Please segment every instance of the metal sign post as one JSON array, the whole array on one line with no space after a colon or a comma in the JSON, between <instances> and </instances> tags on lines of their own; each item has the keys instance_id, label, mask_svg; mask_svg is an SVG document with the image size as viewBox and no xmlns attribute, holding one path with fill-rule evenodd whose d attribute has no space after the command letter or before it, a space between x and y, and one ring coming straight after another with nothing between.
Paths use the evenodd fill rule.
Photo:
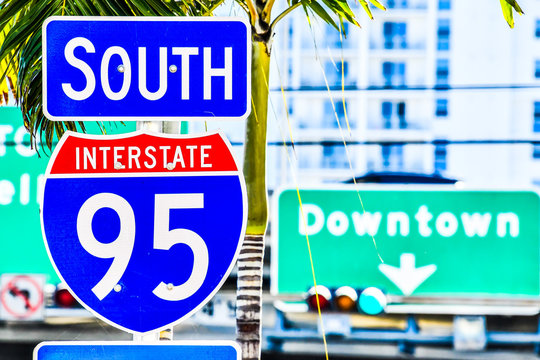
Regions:
<instances>
[{"instance_id":1,"label":"metal sign post","mask_svg":"<svg viewBox=\"0 0 540 360\"><path fill-rule=\"evenodd\" d=\"M180 122L172 122L150 121L137 121L137 130L141 130L152 131L157 133L176 134L180 134ZM150 342L160 340L172 341L174 334L173 327L161 330L160 332L152 332L148 334L133 334L133 340L136 342Z\"/></svg>"}]
</instances>

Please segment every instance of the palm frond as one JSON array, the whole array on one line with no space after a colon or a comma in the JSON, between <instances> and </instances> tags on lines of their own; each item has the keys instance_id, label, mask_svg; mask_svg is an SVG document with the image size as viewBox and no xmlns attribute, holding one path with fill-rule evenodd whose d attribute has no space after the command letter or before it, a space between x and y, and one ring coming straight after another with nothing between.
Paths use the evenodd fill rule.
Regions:
<instances>
[{"instance_id":1,"label":"palm frond","mask_svg":"<svg viewBox=\"0 0 540 360\"><path fill-rule=\"evenodd\" d=\"M501 7L503 14L504 17L511 29L512 28L514 27L514 11L521 15L525 13L523 11L522 9L519 5L516 0L500 0Z\"/></svg>"},{"instance_id":2,"label":"palm frond","mask_svg":"<svg viewBox=\"0 0 540 360\"><path fill-rule=\"evenodd\" d=\"M10 90L9 81L13 84L15 99L22 109L25 126L31 134L35 146L40 138L47 147L52 147L54 135L60 137L65 130L77 130L76 122L51 122L44 117L42 110L43 96L41 82L42 66L41 62L42 52L41 38L42 32L42 25L47 17L64 15L73 16L196 16L211 15L211 11L223 0L182 0L178 2L171 0L32 0L5 0L0 3L0 99L4 99ZM83 124L79 123L79 129L85 130Z\"/></svg>"},{"instance_id":3,"label":"palm frond","mask_svg":"<svg viewBox=\"0 0 540 360\"><path fill-rule=\"evenodd\" d=\"M16 96L14 84L16 83L16 74L14 69L18 67L17 59L14 55L13 50L9 55L9 57L0 60L0 105L8 103L9 95L10 91L14 97ZM6 24L3 30L0 31L0 44L4 42L5 39L10 27L13 22Z\"/></svg>"}]
</instances>

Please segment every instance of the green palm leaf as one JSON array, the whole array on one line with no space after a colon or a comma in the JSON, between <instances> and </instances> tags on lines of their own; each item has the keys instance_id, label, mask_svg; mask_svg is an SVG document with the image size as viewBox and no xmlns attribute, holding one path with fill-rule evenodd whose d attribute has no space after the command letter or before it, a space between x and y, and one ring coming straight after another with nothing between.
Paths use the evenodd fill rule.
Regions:
<instances>
[{"instance_id":1,"label":"green palm leaf","mask_svg":"<svg viewBox=\"0 0 540 360\"><path fill-rule=\"evenodd\" d=\"M521 15L525 13L523 11L522 9L519 5L516 0L500 0L501 7L502 9L503 15L509 26L512 28L514 27L514 17L513 15L514 11Z\"/></svg>"},{"instance_id":2,"label":"green palm leaf","mask_svg":"<svg viewBox=\"0 0 540 360\"><path fill-rule=\"evenodd\" d=\"M24 124L30 132L35 146L41 136L48 148L52 147L53 135L61 136L65 130L76 130L75 122L49 122L42 113L41 62L42 48L41 44L42 24L47 17L60 15L93 16L166 16L209 15L211 9L223 0L185 0L181 2L156 0L97 0L91 1L69 0L5 0L0 3L0 33L5 33L0 48L0 78L4 79L7 74L12 73L16 74L16 90L15 97L23 112ZM78 127L84 131L84 125L80 123Z\"/></svg>"}]
</instances>

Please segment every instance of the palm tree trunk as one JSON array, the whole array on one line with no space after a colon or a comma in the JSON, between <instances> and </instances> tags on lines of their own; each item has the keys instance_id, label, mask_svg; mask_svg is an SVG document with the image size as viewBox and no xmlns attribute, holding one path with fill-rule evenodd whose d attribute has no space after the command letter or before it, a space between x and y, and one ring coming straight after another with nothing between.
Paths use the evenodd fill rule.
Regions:
<instances>
[{"instance_id":1,"label":"palm tree trunk","mask_svg":"<svg viewBox=\"0 0 540 360\"><path fill-rule=\"evenodd\" d=\"M258 41L252 41L252 48L251 82L252 90L252 110L246 125L246 135L244 157L244 174L246 182L248 198L248 221L246 235L238 262L237 313L237 340L241 347L243 360L256 360L260 359L262 284L264 245L264 240L268 219L268 207L266 183L266 138L268 95L268 82L270 59L270 54L266 43Z\"/></svg>"}]
</instances>

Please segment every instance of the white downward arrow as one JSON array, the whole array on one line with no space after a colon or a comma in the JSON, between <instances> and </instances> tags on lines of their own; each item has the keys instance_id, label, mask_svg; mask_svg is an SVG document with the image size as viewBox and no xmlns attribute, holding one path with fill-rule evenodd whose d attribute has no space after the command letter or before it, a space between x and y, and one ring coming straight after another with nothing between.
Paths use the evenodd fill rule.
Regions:
<instances>
[{"instance_id":1,"label":"white downward arrow","mask_svg":"<svg viewBox=\"0 0 540 360\"><path fill-rule=\"evenodd\" d=\"M403 253L400 257L400 268L385 264L379 264L379 270L391 280L402 292L406 296L410 296L416 289L420 285L438 269L434 264L416 268L415 265L415 255L410 253Z\"/></svg>"}]
</instances>

